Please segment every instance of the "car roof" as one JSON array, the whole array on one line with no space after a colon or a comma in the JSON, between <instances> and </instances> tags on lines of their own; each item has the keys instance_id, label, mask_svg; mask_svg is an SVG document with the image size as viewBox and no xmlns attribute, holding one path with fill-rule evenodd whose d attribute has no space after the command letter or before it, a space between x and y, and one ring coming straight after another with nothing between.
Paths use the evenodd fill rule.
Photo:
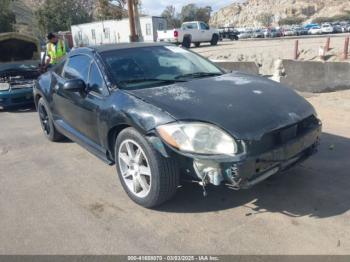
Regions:
<instances>
[{"instance_id":1,"label":"car roof","mask_svg":"<svg viewBox=\"0 0 350 262\"><path fill-rule=\"evenodd\" d=\"M92 53L94 52L101 53L109 51L118 50L147 47L166 46L172 45L173 44L165 43L160 43L162 42L155 43L135 42L131 43L107 44L97 46L81 47L74 48L71 52L71 55L79 54L84 53Z\"/></svg>"}]
</instances>

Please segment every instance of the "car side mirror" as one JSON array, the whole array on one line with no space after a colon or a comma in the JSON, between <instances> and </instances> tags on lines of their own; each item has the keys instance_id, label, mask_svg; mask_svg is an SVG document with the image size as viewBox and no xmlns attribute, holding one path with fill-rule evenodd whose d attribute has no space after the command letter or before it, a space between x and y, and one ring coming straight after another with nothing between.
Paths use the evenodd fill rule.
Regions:
<instances>
[{"instance_id":1,"label":"car side mirror","mask_svg":"<svg viewBox=\"0 0 350 262\"><path fill-rule=\"evenodd\" d=\"M86 85L84 81L80 79L72 79L74 80L69 80L64 83L63 88L64 90L72 92L82 92L86 90Z\"/></svg>"}]
</instances>

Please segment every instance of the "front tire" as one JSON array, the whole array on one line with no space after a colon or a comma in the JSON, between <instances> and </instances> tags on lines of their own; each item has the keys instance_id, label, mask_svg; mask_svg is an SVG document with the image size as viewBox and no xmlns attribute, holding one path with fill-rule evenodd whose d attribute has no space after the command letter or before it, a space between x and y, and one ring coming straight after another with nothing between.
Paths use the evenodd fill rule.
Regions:
<instances>
[{"instance_id":1,"label":"front tire","mask_svg":"<svg viewBox=\"0 0 350 262\"><path fill-rule=\"evenodd\" d=\"M39 117L40 122L42 127L42 129L47 139L53 142L57 142L62 140L65 138L62 134L57 131L54 125L51 113L48 106L46 102L43 98L40 98L38 102L38 106L37 106Z\"/></svg>"},{"instance_id":2,"label":"front tire","mask_svg":"<svg viewBox=\"0 0 350 262\"><path fill-rule=\"evenodd\" d=\"M179 174L177 166L174 160L170 158L165 158L158 153L140 133L133 128L126 128L118 136L115 145L115 161L118 175L122 185L127 194L133 201L142 206L148 208L152 208L161 204L172 198L176 192L179 182Z\"/></svg>"}]
</instances>

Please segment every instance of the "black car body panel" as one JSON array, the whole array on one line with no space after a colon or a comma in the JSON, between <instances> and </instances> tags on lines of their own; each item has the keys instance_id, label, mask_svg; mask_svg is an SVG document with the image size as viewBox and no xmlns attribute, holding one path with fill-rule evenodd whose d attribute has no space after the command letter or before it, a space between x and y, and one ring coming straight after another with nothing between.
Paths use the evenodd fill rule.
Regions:
<instances>
[{"instance_id":1,"label":"black car body panel","mask_svg":"<svg viewBox=\"0 0 350 262\"><path fill-rule=\"evenodd\" d=\"M197 120L214 124L224 129L238 139L251 140L258 140L266 133L295 123L311 115L316 113L310 104L292 90L267 79L236 72L235 73L209 78L196 80L169 86L129 91L129 92L153 105L157 106L172 115L175 119L183 121Z\"/></svg>"},{"instance_id":2,"label":"black car body panel","mask_svg":"<svg viewBox=\"0 0 350 262\"><path fill-rule=\"evenodd\" d=\"M149 44L139 43L76 49L70 53L69 58L79 55L85 55L98 65L104 80L105 90L101 95L91 92L71 92L63 89L65 81L54 68L40 77L34 89L35 102L42 96L49 105L56 128L62 133L78 143L109 164L114 163L114 144L117 134L125 127L133 127L146 137L150 143L163 157L176 159L184 177L199 180L198 173L194 167L194 161L199 160L210 166L213 163L219 166L226 180L237 187L248 187L274 173L305 159L314 153L317 147L321 130L321 125L312 106L304 99L292 90L279 84L264 78L240 73L225 74L221 76L198 79L189 79L188 81L165 86L123 90L112 81L109 70L102 60L100 53L114 49L135 48L146 46L165 46L169 44ZM205 122L218 126L237 140L241 151L235 156L201 155L182 152L165 143L156 131L156 127L173 122L184 122L187 121Z\"/></svg>"}]
</instances>

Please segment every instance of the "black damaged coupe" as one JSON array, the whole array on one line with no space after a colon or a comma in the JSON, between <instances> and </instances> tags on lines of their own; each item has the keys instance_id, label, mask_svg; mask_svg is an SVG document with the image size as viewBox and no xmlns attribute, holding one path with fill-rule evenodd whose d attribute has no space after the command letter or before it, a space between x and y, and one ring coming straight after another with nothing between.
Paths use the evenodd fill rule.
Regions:
<instances>
[{"instance_id":1,"label":"black damaged coupe","mask_svg":"<svg viewBox=\"0 0 350 262\"><path fill-rule=\"evenodd\" d=\"M190 51L168 44L133 43L74 49L65 59L39 78L34 89L35 101L44 133L50 141L59 141L65 137L75 141L108 164L116 164L117 172L123 187L131 199L145 207L154 207L170 199L183 180L198 181L205 191L205 186L211 184L218 186L224 184L235 189L249 188L261 181L304 160L317 151L321 129L321 124L313 107L294 91L268 79L236 72L227 73L206 59Z\"/></svg>"}]
</instances>

